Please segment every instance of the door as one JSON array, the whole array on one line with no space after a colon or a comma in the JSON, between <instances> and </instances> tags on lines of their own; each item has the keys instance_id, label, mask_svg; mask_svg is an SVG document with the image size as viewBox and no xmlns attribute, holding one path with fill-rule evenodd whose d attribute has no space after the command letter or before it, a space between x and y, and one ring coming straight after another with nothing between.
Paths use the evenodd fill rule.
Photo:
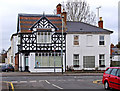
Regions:
<instances>
[{"instance_id":1,"label":"door","mask_svg":"<svg viewBox=\"0 0 120 91\"><path fill-rule=\"evenodd\" d=\"M18 69L19 67L19 54L16 54L15 57L15 70L20 70Z\"/></svg>"},{"instance_id":2,"label":"door","mask_svg":"<svg viewBox=\"0 0 120 91\"><path fill-rule=\"evenodd\" d=\"M117 75L116 77L117 73L117 69L114 68L111 72L109 77L110 87L113 88L117 88L117 82L118 84Z\"/></svg>"},{"instance_id":3,"label":"door","mask_svg":"<svg viewBox=\"0 0 120 91\"><path fill-rule=\"evenodd\" d=\"M29 71L28 60L28 56L25 56L25 71Z\"/></svg>"}]
</instances>

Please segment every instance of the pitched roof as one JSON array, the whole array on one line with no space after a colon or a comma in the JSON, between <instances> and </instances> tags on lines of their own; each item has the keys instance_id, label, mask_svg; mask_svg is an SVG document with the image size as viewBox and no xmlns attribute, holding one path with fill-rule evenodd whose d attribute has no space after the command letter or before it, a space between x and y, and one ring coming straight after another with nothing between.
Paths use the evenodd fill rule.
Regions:
<instances>
[{"instance_id":1,"label":"pitched roof","mask_svg":"<svg viewBox=\"0 0 120 91\"><path fill-rule=\"evenodd\" d=\"M83 33L81 34L86 33L90 33L94 34L92 33L99 34L109 34L114 32L106 29L99 28L99 27L88 24L87 23L79 22L68 21L67 24L67 33Z\"/></svg>"},{"instance_id":2,"label":"pitched roof","mask_svg":"<svg viewBox=\"0 0 120 91\"><path fill-rule=\"evenodd\" d=\"M22 32L31 32L29 29L38 21L44 16L41 14L18 14L18 23L17 32L21 31ZM58 28L58 32L62 30L62 21L60 16L56 15L45 15L46 18L54 25Z\"/></svg>"}]
</instances>

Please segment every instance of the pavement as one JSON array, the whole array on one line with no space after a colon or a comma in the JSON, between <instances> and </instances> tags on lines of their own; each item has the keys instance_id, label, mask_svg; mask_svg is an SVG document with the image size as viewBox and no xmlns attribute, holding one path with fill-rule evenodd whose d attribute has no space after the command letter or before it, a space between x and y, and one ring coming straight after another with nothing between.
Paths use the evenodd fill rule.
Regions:
<instances>
[{"instance_id":1,"label":"pavement","mask_svg":"<svg viewBox=\"0 0 120 91\"><path fill-rule=\"evenodd\" d=\"M2 77L15 76L101 76L104 74L102 73L78 73L70 72L66 72L62 74L63 73L37 73L23 72L2 72Z\"/></svg>"}]
</instances>

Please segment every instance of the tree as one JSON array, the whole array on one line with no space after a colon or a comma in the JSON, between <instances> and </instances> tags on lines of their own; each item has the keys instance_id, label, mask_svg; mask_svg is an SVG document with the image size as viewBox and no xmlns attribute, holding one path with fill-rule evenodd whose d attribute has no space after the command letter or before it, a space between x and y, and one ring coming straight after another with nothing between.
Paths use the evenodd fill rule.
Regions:
<instances>
[{"instance_id":1,"label":"tree","mask_svg":"<svg viewBox=\"0 0 120 91\"><path fill-rule=\"evenodd\" d=\"M7 58L7 54L5 50L6 49L2 49L1 54L0 53L1 57L1 58L0 62L5 63L5 58Z\"/></svg>"},{"instance_id":2,"label":"tree","mask_svg":"<svg viewBox=\"0 0 120 91\"><path fill-rule=\"evenodd\" d=\"M4 49L2 49L1 54L7 53L6 52L6 50Z\"/></svg>"},{"instance_id":3,"label":"tree","mask_svg":"<svg viewBox=\"0 0 120 91\"><path fill-rule=\"evenodd\" d=\"M87 3L86 1L78 0L73 0L75 1L71 0L73 1L68 0L64 8L65 8L65 9L67 13L67 20L70 21L78 21L85 22L86 23L95 25L96 23L96 15L94 14L95 13L90 11L90 7Z\"/></svg>"}]
</instances>

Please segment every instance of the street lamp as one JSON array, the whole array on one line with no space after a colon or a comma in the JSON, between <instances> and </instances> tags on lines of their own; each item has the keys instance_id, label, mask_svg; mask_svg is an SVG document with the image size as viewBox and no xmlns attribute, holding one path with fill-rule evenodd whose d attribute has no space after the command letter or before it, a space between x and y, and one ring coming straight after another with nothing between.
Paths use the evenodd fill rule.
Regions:
<instances>
[{"instance_id":1,"label":"street lamp","mask_svg":"<svg viewBox=\"0 0 120 91\"><path fill-rule=\"evenodd\" d=\"M63 73L63 24L64 26L63 21L64 16L62 14L62 47L61 54L61 58L62 70L62 75Z\"/></svg>"}]
</instances>

